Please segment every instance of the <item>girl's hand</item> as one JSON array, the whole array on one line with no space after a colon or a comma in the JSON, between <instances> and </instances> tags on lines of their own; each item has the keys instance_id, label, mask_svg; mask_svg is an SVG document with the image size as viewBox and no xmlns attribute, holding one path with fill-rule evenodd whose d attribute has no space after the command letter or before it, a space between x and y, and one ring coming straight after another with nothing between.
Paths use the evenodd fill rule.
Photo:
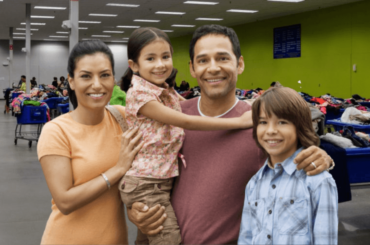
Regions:
<instances>
[{"instance_id":1,"label":"girl's hand","mask_svg":"<svg viewBox=\"0 0 370 245\"><path fill-rule=\"evenodd\" d=\"M121 148L120 152L119 159L116 166L120 169L121 169L123 173L125 173L129 170L134 159L136 155L143 145L144 141L138 143L142 136L142 132L138 132L139 128L138 127L136 128L130 129L125 132L122 134L121 143Z\"/></svg>"},{"instance_id":2,"label":"girl's hand","mask_svg":"<svg viewBox=\"0 0 370 245\"><path fill-rule=\"evenodd\" d=\"M251 110L246 112L239 118L241 124L240 128L251 128L253 125L252 115L252 111Z\"/></svg>"}]
</instances>

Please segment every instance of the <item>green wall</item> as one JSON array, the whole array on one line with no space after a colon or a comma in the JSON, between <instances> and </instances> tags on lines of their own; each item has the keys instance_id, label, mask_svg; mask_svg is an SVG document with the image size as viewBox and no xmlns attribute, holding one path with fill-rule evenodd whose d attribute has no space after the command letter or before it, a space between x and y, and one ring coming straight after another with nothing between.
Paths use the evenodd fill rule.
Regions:
<instances>
[{"instance_id":1,"label":"green wall","mask_svg":"<svg viewBox=\"0 0 370 245\"><path fill-rule=\"evenodd\" d=\"M237 33L241 44L242 53L244 57L246 68L243 74L239 76L237 88L247 89L260 87L266 89L272 81L279 81L285 86L317 96L328 92L338 97L348 97L356 93L370 99L370 1L363 1L357 3L344 5L273 19L251 23L233 27ZM301 23L301 45L302 49L300 58L273 59L273 28L287 26ZM194 86L198 83L190 76L188 64L189 58L188 49L191 35L171 39L175 51L174 58L174 66L179 69L177 83L184 79ZM357 72L352 71L352 64L357 64ZM302 84L297 84L300 79Z\"/></svg>"}]
</instances>

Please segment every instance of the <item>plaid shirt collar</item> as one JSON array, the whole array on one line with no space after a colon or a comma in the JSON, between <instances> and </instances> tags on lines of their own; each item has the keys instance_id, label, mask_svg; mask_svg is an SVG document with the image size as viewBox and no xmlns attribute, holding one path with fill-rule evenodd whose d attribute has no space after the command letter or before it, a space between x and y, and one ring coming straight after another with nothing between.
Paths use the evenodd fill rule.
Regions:
<instances>
[{"instance_id":1,"label":"plaid shirt collar","mask_svg":"<svg viewBox=\"0 0 370 245\"><path fill-rule=\"evenodd\" d=\"M277 163L274 165L276 166L279 164L280 164L287 174L291 175L295 173L296 171L297 170L296 167L297 166L293 161L296 156L303 150L303 146L295 151L295 153L286 159L281 163ZM268 159L267 159L264 164L260 171L257 174L257 180L260 180L263 176L265 172L271 170L271 171L275 171L269 164ZM297 171L299 173L302 171Z\"/></svg>"}]
</instances>

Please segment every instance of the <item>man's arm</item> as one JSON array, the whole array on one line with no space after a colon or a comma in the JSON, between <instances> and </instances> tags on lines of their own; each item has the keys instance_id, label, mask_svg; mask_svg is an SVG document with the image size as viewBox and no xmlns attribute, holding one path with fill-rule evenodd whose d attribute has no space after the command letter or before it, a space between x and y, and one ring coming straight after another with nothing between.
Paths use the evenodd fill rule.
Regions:
<instances>
[{"instance_id":1,"label":"man's arm","mask_svg":"<svg viewBox=\"0 0 370 245\"><path fill-rule=\"evenodd\" d=\"M136 202L132 205L131 209L127 208L128 219L134 224L138 227L143 234L150 235L154 235L159 233L163 229L162 225L167 217L167 216L164 212L166 208L158 204L151 208L142 203Z\"/></svg>"},{"instance_id":2,"label":"man's arm","mask_svg":"<svg viewBox=\"0 0 370 245\"><path fill-rule=\"evenodd\" d=\"M299 170L304 169L307 173L307 175L316 175L334 166L334 162L330 156L323 150L316 146L312 146L308 148L303 150L298 154L294 160L294 163L297 164L297 169ZM312 163L313 162L314 162L314 166ZM315 166L316 164L316 169Z\"/></svg>"}]
</instances>

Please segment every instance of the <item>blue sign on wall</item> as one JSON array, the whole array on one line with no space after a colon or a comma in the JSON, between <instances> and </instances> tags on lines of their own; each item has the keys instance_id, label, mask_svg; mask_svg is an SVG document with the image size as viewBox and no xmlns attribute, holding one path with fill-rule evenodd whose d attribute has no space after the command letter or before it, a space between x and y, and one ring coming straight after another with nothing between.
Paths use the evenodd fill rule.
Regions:
<instances>
[{"instance_id":1,"label":"blue sign on wall","mask_svg":"<svg viewBox=\"0 0 370 245\"><path fill-rule=\"evenodd\" d=\"M301 57L301 26L302 25L299 24L295 25L276 28L274 28L274 59L287 58Z\"/></svg>"}]
</instances>

